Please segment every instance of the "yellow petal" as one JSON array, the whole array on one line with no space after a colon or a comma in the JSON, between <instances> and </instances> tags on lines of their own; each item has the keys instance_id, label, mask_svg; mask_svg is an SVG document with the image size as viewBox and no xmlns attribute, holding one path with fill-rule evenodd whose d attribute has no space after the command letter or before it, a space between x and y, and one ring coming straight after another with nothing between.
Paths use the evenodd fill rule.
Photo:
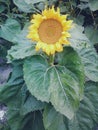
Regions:
<instances>
[{"instance_id":1,"label":"yellow petal","mask_svg":"<svg viewBox=\"0 0 98 130\"><path fill-rule=\"evenodd\" d=\"M41 44L39 41L36 46L36 51L40 50L42 45Z\"/></svg>"},{"instance_id":2,"label":"yellow petal","mask_svg":"<svg viewBox=\"0 0 98 130\"><path fill-rule=\"evenodd\" d=\"M50 49L48 48L47 47L45 51L47 55L50 55Z\"/></svg>"},{"instance_id":3,"label":"yellow petal","mask_svg":"<svg viewBox=\"0 0 98 130\"><path fill-rule=\"evenodd\" d=\"M32 38L32 34L30 32L27 36L28 39L31 39Z\"/></svg>"},{"instance_id":4,"label":"yellow petal","mask_svg":"<svg viewBox=\"0 0 98 130\"><path fill-rule=\"evenodd\" d=\"M63 36L66 37L71 37L71 34L67 32L62 32Z\"/></svg>"},{"instance_id":5,"label":"yellow petal","mask_svg":"<svg viewBox=\"0 0 98 130\"><path fill-rule=\"evenodd\" d=\"M63 43L65 45L70 45L70 43L66 38Z\"/></svg>"},{"instance_id":6,"label":"yellow petal","mask_svg":"<svg viewBox=\"0 0 98 130\"><path fill-rule=\"evenodd\" d=\"M56 46L56 51L61 52L63 49L62 45L58 43L56 43L55 48Z\"/></svg>"},{"instance_id":7,"label":"yellow petal","mask_svg":"<svg viewBox=\"0 0 98 130\"><path fill-rule=\"evenodd\" d=\"M54 54L55 52L55 45L50 45L50 50L51 54Z\"/></svg>"}]
</instances>

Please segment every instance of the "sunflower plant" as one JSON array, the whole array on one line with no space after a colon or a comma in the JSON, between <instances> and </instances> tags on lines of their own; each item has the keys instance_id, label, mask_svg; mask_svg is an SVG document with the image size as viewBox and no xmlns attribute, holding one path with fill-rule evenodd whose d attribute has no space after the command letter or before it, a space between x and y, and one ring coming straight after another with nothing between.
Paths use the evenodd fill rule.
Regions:
<instances>
[{"instance_id":1,"label":"sunflower plant","mask_svg":"<svg viewBox=\"0 0 98 130\"><path fill-rule=\"evenodd\" d=\"M0 36L11 44L12 43L11 47L7 52L7 63L11 66L12 70L6 83L1 86L0 91L0 102L4 103L7 107L7 119L6 124L2 130L67 130L92 130L98 122L98 103L97 105L98 97L98 56L93 44L92 44L87 32L87 27L83 26L83 17L81 13L82 11L77 15L76 10L85 4L90 5L90 12L92 9L90 3L83 1L79 3L75 1L61 1L39 0L35 1L23 0L13 0L13 7L16 7L11 11L14 13L9 12L11 17L7 19L5 23L2 24L0 32ZM17 15L18 10L21 14ZM87 12L88 15L88 9Z\"/></svg>"}]
</instances>

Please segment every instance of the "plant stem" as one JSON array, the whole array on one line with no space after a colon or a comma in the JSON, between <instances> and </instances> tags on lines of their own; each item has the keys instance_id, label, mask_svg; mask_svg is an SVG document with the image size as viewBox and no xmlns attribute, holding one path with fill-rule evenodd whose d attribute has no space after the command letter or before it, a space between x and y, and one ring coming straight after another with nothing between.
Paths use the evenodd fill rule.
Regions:
<instances>
[{"instance_id":1,"label":"plant stem","mask_svg":"<svg viewBox=\"0 0 98 130\"><path fill-rule=\"evenodd\" d=\"M54 59L55 55L50 55L49 58L49 63L50 65L54 65Z\"/></svg>"}]
</instances>

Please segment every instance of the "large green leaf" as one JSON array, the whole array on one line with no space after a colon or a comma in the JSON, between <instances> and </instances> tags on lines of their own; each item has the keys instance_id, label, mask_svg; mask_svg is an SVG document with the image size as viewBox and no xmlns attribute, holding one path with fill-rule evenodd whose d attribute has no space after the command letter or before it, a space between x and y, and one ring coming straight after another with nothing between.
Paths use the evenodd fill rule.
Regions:
<instances>
[{"instance_id":1,"label":"large green leaf","mask_svg":"<svg viewBox=\"0 0 98 130\"><path fill-rule=\"evenodd\" d=\"M71 38L69 39L71 43L71 45L77 52L79 54L83 64L84 64L85 75L91 80L95 81L96 83L98 80L98 56L94 48L91 44L90 42L84 33L83 34L84 29L83 27L75 25L75 27L74 27L70 30L71 36Z\"/></svg>"},{"instance_id":2,"label":"large green leaf","mask_svg":"<svg viewBox=\"0 0 98 130\"><path fill-rule=\"evenodd\" d=\"M37 99L42 101L51 102L57 111L61 112L63 114L69 118L72 118L79 105L80 95L80 90L79 81L77 77L77 73L76 75L74 74L79 72L77 71L71 71L71 70L66 68L66 66L61 65L57 65L49 66L47 62L43 57L39 56L33 56L33 57L26 59L24 65L24 78L26 82L28 88L32 95L34 95ZM76 57L77 62L81 61L80 60L78 61ZM67 54L70 54L70 50L69 53ZM65 57L66 59L66 54ZM81 79L83 78L82 76ZM77 58L77 55L76 56ZM71 64L71 61L70 62Z\"/></svg>"},{"instance_id":3,"label":"large green leaf","mask_svg":"<svg viewBox=\"0 0 98 130\"><path fill-rule=\"evenodd\" d=\"M43 118L44 124L46 130L92 130L95 124L96 122L97 124L98 118L98 103L97 105L98 99L98 83L95 83L90 81L86 83L85 88L85 95L83 100L81 101L79 109L73 119L69 120L59 113L55 111L55 109L51 106L48 105L45 109L43 114Z\"/></svg>"},{"instance_id":4,"label":"large green leaf","mask_svg":"<svg viewBox=\"0 0 98 130\"><path fill-rule=\"evenodd\" d=\"M1 37L11 42L13 42L13 40L17 33L18 34L19 33L21 28L19 22L14 19L8 18L10 19L7 19L5 24L3 25L1 25L0 33L0 37Z\"/></svg>"}]
</instances>

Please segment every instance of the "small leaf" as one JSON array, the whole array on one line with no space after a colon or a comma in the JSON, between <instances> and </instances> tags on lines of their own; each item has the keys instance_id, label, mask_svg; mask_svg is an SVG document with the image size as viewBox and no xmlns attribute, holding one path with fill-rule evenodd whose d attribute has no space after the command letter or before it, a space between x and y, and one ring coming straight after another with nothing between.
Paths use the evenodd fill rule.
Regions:
<instances>
[{"instance_id":1,"label":"small leaf","mask_svg":"<svg viewBox=\"0 0 98 130\"><path fill-rule=\"evenodd\" d=\"M82 15L80 15L76 17L71 18L74 20L74 23L78 23L77 24L82 26L84 23L84 18L86 18Z\"/></svg>"},{"instance_id":2,"label":"small leaf","mask_svg":"<svg viewBox=\"0 0 98 130\"><path fill-rule=\"evenodd\" d=\"M6 83L11 72L12 71L11 66L5 65L1 66L0 67L0 85Z\"/></svg>"},{"instance_id":3,"label":"small leaf","mask_svg":"<svg viewBox=\"0 0 98 130\"><path fill-rule=\"evenodd\" d=\"M95 113L93 113L93 121L94 119L96 123L98 120L98 103L97 105L98 99L98 83L96 82L97 83L90 81L86 83L85 86L85 94L88 99L89 99L93 106L95 111ZM90 108L91 108L91 107L90 106Z\"/></svg>"},{"instance_id":4,"label":"small leaf","mask_svg":"<svg viewBox=\"0 0 98 130\"><path fill-rule=\"evenodd\" d=\"M6 8L4 5L0 5L0 13L2 13Z\"/></svg>"},{"instance_id":5,"label":"small leaf","mask_svg":"<svg viewBox=\"0 0 98 130\"><path fill-rule=\"evenodd\" d=\"M74 25L73 25L72 29L69 31L71 35L71 37L69 39L72 47L78 49L80 47L81 43L89 43L90 41L89 40L84 33L83 34L84 28L81 26L76 24Z\"/></svg>"},{"instance_id":6,"label":"small leaf","mask_svg":"<svg viewBox=\"0 0 98 130\"><path fill-rule=\"evenodd\" d=\"M35 10L34 4L37 3L41 2L45 2L45 0L20 0L22 1L18 0L13 0L14 4L22 11L27 13L32 12L36 11Z\"/></svg>"},{"instance_id":7,"label":"small leaf","mask_svg":"<svg viewBox=\"0 0 98 130\"><path fill-rule=\"evenodd\" d=\"M26 3L29 4L33 4L41 2L45 2L45 0L31 0L33 1L29 0L25 0Z\"/></svg>"},{"instance_id":8,"label":"small leaf","mask_svg":"<svg viewBox=\"0 0 98 130\"><path fill-rule=\"evenodd\" d=\"M53 107L48 105L45 109L43 114L43 118L44 126L46 130L68 130L66 124L65 124L63 115L59 114L61 113L56 112L54 108Z\"/></svg>"},{"instance_id":9,"label":"small leaf","mask_svg":"<svg viewBox=\"0 0 98 130\"><path fill-rule=\"evenodd\" d=\"M44 108L45 104L45 103L42 102L37 100L36 98L30 95L26 100L22 106L21 111L20 109L21 113L20 111L21 115L26 115L26 114L34 111L41 110Z\"/></svg>"},{"instance_id":10,"label":"small leaf","mask_svg":"<svg viewBox=\"0 0 98 130\"><path fill-rule=\"evenodd\" d=\"M98 1L96 0L89 0L89 5L91 10L94 11L98 10Z\"/></svg>"},{"instance_id":11,"label":"small leaf","mask_svg":"<svg viewBox=\"0 0 98 130\"><path fill-rule=\"evenodd\" d=\"M93 28L92 26L87 26L85 29L85 33L88 38L91 42L93 44L94 44L98 43L98 30Z\"/></svg>"},{"instance_id":12,"label":"small leaf","mask_svg":"<svg viewBox=\"0 0 98 130\"><path fill-rule=\"evenodd\" d=\"M10 78L7 83L1 86L0 89L0 102L6 103L8 105L10 101L11 98L16 95L19 90L20 89L22 85L19 84L23 83L23 79L21 78L22 74L21 76L22 73L20 69L20 66L14 68Z\"/></svg>"},{"instance_id":13,"label":"small leaf","mask_svg":"<svg viewBox=\"0 0 98 130\"><path fill-rule=\"evenodd\" d=\"M9 63L15 60L22 59L24 59L26 57L31 56L36 54L36 52L34 44L28 43L24 43L26 44L19 44L12 46L10 50L8 52L8 57L7 55L8 61Z\"/></svg>"},{"instance_id":14,"label":"small leaf","mask_svg":"<svg viewBox=\"0 0 98 130\"><path fill-rule=\"evenodd\" d=\"M14 19L8 18L10 19L7 19L5 24L3 25L1 25L0 36L1 37L11 42L13 42L13 40L17 33L18 34L19 33L21 28L19 23L17 23L19 22Z\"/></svg>"},{"instance_id":15,"label":"small leaf","mask_svg":"<svg viewBox=\"0 0 98 130\"><path fill-rule=\"evenodd\" d=\"M26 3L25 0L20 0L22 1L18 0L13 0L14 4L22 11L27 13L32 12L33 8L33 7Z\"/></svg>"}]
</instances>

